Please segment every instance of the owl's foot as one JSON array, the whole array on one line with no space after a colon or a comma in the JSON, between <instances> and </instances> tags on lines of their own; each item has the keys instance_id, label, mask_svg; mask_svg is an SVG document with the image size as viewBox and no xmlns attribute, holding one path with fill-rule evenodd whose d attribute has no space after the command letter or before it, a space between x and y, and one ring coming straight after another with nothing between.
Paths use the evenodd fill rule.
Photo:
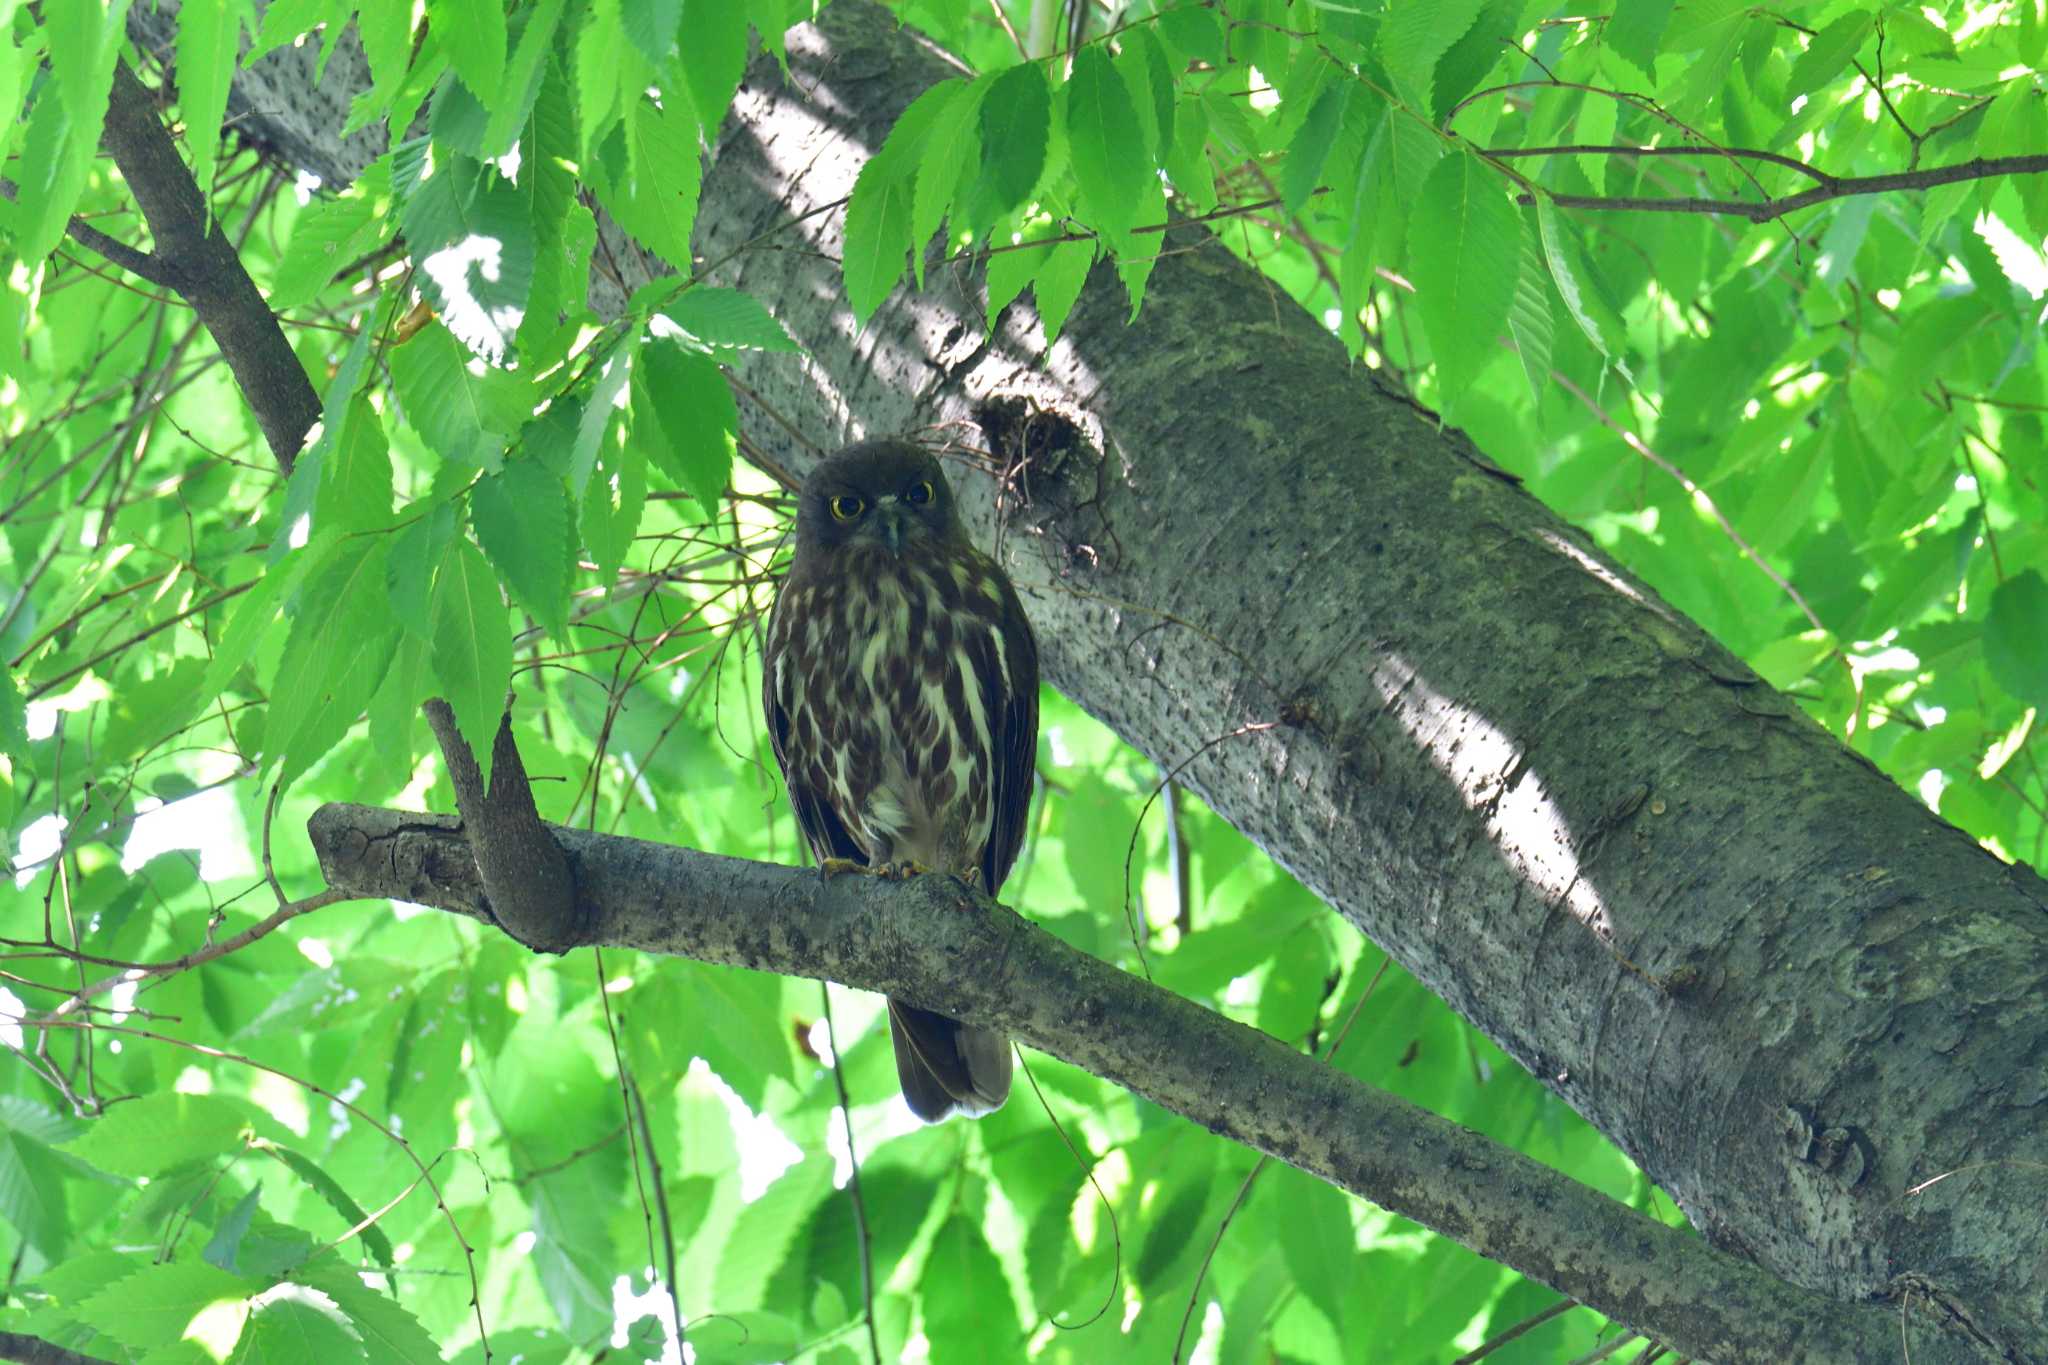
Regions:
<instances>
[{"instance_id":1,"label":"owl's foot","mask_svg":"<svg viewBox=\"0 0 2048 1365\"><path fill-rule=\"evenodd\" d=\"M878 870L851 859L833 856L821 860L818 867L821 880L828 880L834 876L846 873L876 874Z\"/></svg>"},{"instance_id":2,"label":"owl's foot","mask_svg":"<svg viewBox=\"0 0 2048 1365\"><path fill-rule=\"evenodd\" d=\"M934 870L911 859L884 862L875 869L875 874L885 879L896 880L906 880L911 877L926 875Z\"/></svg>"}]
</instances>

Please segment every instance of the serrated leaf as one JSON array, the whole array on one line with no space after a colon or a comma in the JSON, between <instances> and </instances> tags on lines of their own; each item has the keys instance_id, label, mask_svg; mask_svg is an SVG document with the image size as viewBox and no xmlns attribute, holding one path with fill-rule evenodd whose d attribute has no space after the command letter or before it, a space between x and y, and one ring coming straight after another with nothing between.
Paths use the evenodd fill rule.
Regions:
<instances>
[{"instance_id":1,"label":"serrated leaf","mask_svg":"<svg viewBox=\"0 0 2048 1365\"><path fill-rule=\"evenodd\" d=\"M710 346L750 350L795 352L801 349L782 326L753 295L734 289L702 285L689 289L661 311L690 335Z\"/></svg>"},{"instance_id":2,"label":"serrated leaf","mask_svg":"<svg viewBox=\"0 0 2048 1365\"><path fill-rule=\"evenodd\" d=\"M645 97L633 100L626 110L625 129L630 153L624 177L593 173L587 176L601 203L627 231L687 277L693 272L690 244L701 186L697 117L680 90L670 89L660 106Z\"/></svg>"},{"instance_id":3,"label":"serrated leaf","mask_svg":"<svg viewBox=\"0 0 2048 1365\"><path fill-rule=\"evenodd\" d=\"M206 1262L232 1274L237 1272L236 1259L243 1239L257 1210L261 1187L259 1183L251 1188L222 1219L213 1236L202 1251L202 1257Z\"/></svg>"},{"instance_id":4,"label":"serrated leaf","mask_svg":"<svg viewBox=\"0 0 2048 1365\"><path fill-rule=\"evenodd\" d=\"M578 416L576 434L571 450L567 477L571 488L580 492L585 486L598 455L601 443L618 410L618 398L624 391L638 352L638 332L621 340L601 365L597 378Z\"/></svg>"},{"instance_id":5,"label":"serrated leaf","mask_svg":"<svg viewBox=\"0 0 2048 1365\"><path fill-rule=\"evenodd\" d=\"M443 325L473 351L495 364L509 360L513 338L528 306L534 275L536 235L526 198L495 169L451 153L403 200L402 215L409 249L417 268L413 281L432 304Z\"/></svg>"},{"instance_id":6,"label":"serrated leaf","mask_svg":"<svg viewBox=\"0 0 2048 1365\"><path fill-rule=\"evenodd\" d=\"M683 13L683 0L619 0L618 7L621 26L627 37L650 65L658 68L666 65L675 50Z\"/></svg>"},{"instance_id":7,"label":"serrated leaf","mask_svg":"<svg viewBox=\"0 0 2048 1365\"><path fill-rule=\"evenodd\" d=\"M479 156L497 159L510 149L521 125L526 122L538 98L556 46L565 0L541 0L518 15L522 25L505 73L504 90L490 106L488 119L479 138Z\"/></svg>"},{"instance_id":8,"label":"serrated leaf","mask_svg":"<svg viewBox=\"0 0 2048 1365\"><path fill-rule=\"evenodd\" d=\"M263 1149L293 1172L351 1227L356 1228L364 1246L378 1264L388 1269L393 1265L393 1248L388 1238L374 1223L368 1221L368 1214L335 1178L304 1154L282 1144L264 1144Z\"/></svg>"},{"instance_id":9,"label":"serrated leaf","mask_svg":"<svg viewBox=\"0 0 2048 1365\"><path fill-rule=\"evenodd\" d=\"M11 668L0 667L0 754L5 754L19 764L26 764L29 743L26 727L26 701Z\"/></svg>"},{"instance_id":10,"label":"serrated leaf","mask_svg":"<svg viewBox=\"0 0 2048 1365\"><path fill-rule=\"evenodd\" d=\"M316 201L303 209L293 223L292 233L271 284L268 298L273 310L288 311L304 305L332 280L336 272L374 245L391 225L388 219L381 218L367 193L353 193L345 197Z\"/></svg>"},{"instance_id":11,"label":"serrated leaf","mask_svg":"<svg viewBox=\"0 0 2048 1365\"><path fill-rule=\"evenodd\" d=\"M1497 351L1495 339L1506 321L1519 269L1520 220L1494 175L1474 157L1461 154L1443 159L1425 182L1410 224L1410 261L1424 325L1437 362L1440 388L1447 406L1454 405Z\"/></svg>"},{"instance_id":12,"label":"serrated leaf","mask_svg":"<svg viewBox=\"0 0 2048 1365\"><path fill-rule=\"evenodd\" d=\"M297 1288L281 1293L267 1294L255 1302L253 1314L225 1365L285 1365L289 1362L319 1361L323 1365L349 1365L366 1359L362 1343L349 1331L343 1314L332 1301L311 1291Z\"/></svg>"},{"instance_id":13,"label":"serrated leaf","mask_svg":"<svg viewBox=\"0 0 2048 1365\"><path fill-rule=\"evenodd\" d=\"M1007 245L990 253L986 272L987 320L991 332L1001 313L1030 284L1051 254L1053 244L1044 241Z\"/></svg>"},{"instance_id":14,"label":"serrated leaf","mask_svg":"<svg viewBox=\"0 0 2048 1365\"><path fill-rule=\"evenodd\" d=\"M1206 5L1189 5L1162 10L1159 15L1159 27L1165 39L1187 58L1220 67L1226 60L1225 33L1217 13Z\"/></svg>"},{"instance_id":15,"label":"serrated leaf","mask_svg":"<svg viewBox=\"0 0 2048 1365\"><path fill-rule=\"evenodd\" d=\"M1521 237L1519 255L1520 265L1507 321L1533 400L1539 407L1549 387L1554 330L1544 265L1534 233L1524 232Z\"/></svg>"},{"instance_id":16,"label":"serrated leaf","mask_svg":"<svg viewBox=\"0 0 2048 1365\"><path fill-rule=\"evenodd\" d=\"M264 731L264 762L277 767L279 781L287 785L340 740L375 693L397 643L399 625L387 607L386 569L389 537L344 540L303 591L271 691L271 704Z\"/></svg>"},{"instance_id":17,"label":"serrated leaf","mask_svg":"<svg viewBox=\"0 0 2048 1365\"><path fill-rule=\"evenodd\" d=\"M832 1193L832 1168L830 1158L816 1155L789 1168L740 1214L718 1266L715 1290L718 1302L740 1309L764 1306L764 1289L818 1205Z\"/></svg>"},{"instance_id":18,"label":"serrated leaf","mask_svg":"<svg viewBox=\"0 0 2048 1365\"><path fill-rule=\"evenodd\" d=\"M1395 6L1380 30L1380 52L1393 79L1415 108L1432 110L1436 64L1454 44L1470 30L1480 14L1484 0L1437 0L1433 3Z\"/></svg>"},{"instance_id":19,"label":"serrated leaf","mask_svg":"<svg viewBox=\"0 0 2048 1365\"><path fill-rule=\"evenodd\" d=\"M1619 323L1597 296L1584 276L1576 244L1567 237L1550 196L1538 191L1535 204L1539 231L1545 260L1553 282L1571 317L1595 349L1611 362L1618 359L1623 338Z\"/></svg>"},{"instance_id":20,"label":"serrated leaf","mask_svg":"<svg viewBox=\"0 0 2048 1365\"><path fill-rule=\"evenodd\" d=\"M152 1266L124 1278L78 1305L79 1319L123 1345L140 1352L171 1346L201 1325L196 1320L212 1309L204 1339L205 1345L231 1346L247 1313L246 1301L260 1286L201 1262L179 1262Z\"/></svg>"},{"instance_id":21,"label":"serrated leaf","mask_svg":"<svg viewBox=\"0 0 2048 1365\"><path fill-rule=\"evenodd\" d=\"M455 540L437 577L430 658L441 695L452 707L460 730L488 781L492 744L510 687L512 644L509 622L496 579L482 553L464 538Z\"/></svg>"},{"instance_id":22,"label":"serrated leaf","mask_svg":"<svg viewBox=\"0 0 2048 1365\"><path fill-rule=\"evenodd\" d=\"M979 126L982 100L991 82L983 77L947 103L931 126L917 164L912 202L911 241L916 248L926 244L937 230L980 160ZM923 287L924 252L914 248L911 257L914 277L919 288Z\"/></svg>"},{"instance_id":23,"label":"serrated leaf","mask_svg":"<svg viewBox=\"0 0 2048 1365\"><path fill-rule=\"evenodd\" d=\"M976 194L986 201L988 219L1018 208L1035 187L1044 170L1050 126L1051 91L1040 65L1027 62L998 74L981 101L979 132L983 159Z\"/></svg>"},{"instance_id":24,"label":"serrated leaf","mask_svg":"<svg viewBox=\"0 0 2048 1365\"><path fill-rule=\"evenodd\" d=\"M881 147L861 169L847 208L842 268L849 304L859 325L863 325L902 277L907 252L924 244L912 240L912 210L918 169L928 134L945 109L967 89L967 82L948 79L926 90L900 115Z\"/></svg>"},{"instance_id":25,"label":"serrated leaf","mask_svg":"<svg viewBox=\"0 0 2048 1365\"><path fill-rule=\"evenodd\" d=\"M455 526L453 508L445 502L412 511L422 512L392 538L386 569L386 586L392 611L403 627L420 640L429 640L432 634L432 589L435 573L444 560L447 545L453 538Z\"/></svg>"},{"instance_id":26,"label":"serrated leaf","mask_svg":"<svg viewBox=\"0 0 2048 1365\"><path fill-rule=\"evenodd\" d=\"M610 581L623 563L644 512L647 489L644 450L636 442L619 442L601 451L595 477L586 482L579 511L583 543L590 552L600 582Z\"/></svg>"},{"instance_id":27,"label":"serrated leaf","mask_svg":"<svg viewBox=\"0 0 2048 1365\"><path fill-rule=\"evenodd\" d=\"M461 79L480 100L488 100L500 94L504 75L508 38L505 10L501 0L426 0L429 21L443 40L441 45Z\"/></svg>"},{"instance_id":28,"label":"serrated leaf","mask_svg":"<svg viewBox=\"0 0 2048 1365\"><path fill-rule=\"evenodd\" d=\"M566 625L574 546L570 500L561 480L531 458L510 460L499 474L483 476L471 490L471 514L479 545L498 570L517 601L558 636Z\"/></svg>"},{"instance_id":29,"label":"serrated leaf","mask_svg":"<svg viewBox=\"0 0 2048 1365\"><path fill-rule=\"evenodd\" d=\"M393 472L388 445L379 417L365 396L352 398L349 413L336 439L328 445L322 464L320 486L314 504L314 522L326 529L348 532L381 528L389 522L393 495Z\"/></svg>"},{"instance_id":30,"label":"serrated leaf","mask_svg":"<svg viewBox=\"0 0 2048 1365\"><path fill-rule=\"evenodd\" d=\"M247 0L218 0L214 3L185 5L179 9L176 48L177 89L193 163L192 172L202 203L209 203L218 157L220 131L245 19L251 18Z\"/></svg>"},{"instance_id":31,"label":"serrated leaf","mask_svg":"<svg viewBox=\"0 0 2048 1365\"><path fill-rule=\"evenodd\" d=\"M386 354L394 391L409 423L437 456L490 470L497 467L508 439L530 418L529 387L523 378L491 370L473 371L469 353L447 328L431 325Z\"/></svg>"},{"instance_id":32,"label":"serrated leaf","mask_svg":"<svg viewBox=\"0 0 2048 1365\"><path fill-rule=\"evenodd\" d=\"M933 1365L973 1362L978 1365L991 1359L990 1348L997 1343L1007 1345L1021 1338L1022 1330L1008 1281L976 1222L957 1212L948 1218L933 1238L919 1286L924 1308L924 1324Z\"/></svg>"},{"instance_id":33,"label":"serrated leaf","mask_svg":"<svg viewBox=\"0 0 2048 1365\"><path fill-rule=\"evenodd\" d=\"M690 95L708 137L714 137L743 75L747 53L747 16L744 7L733 0L683 0L679 58Z\"/></svg>"},{"instance_id":34,"label":"serrated leaf","mask_svg":"<svg viewBox=\"0 0 2048 1365\"><path fill-rule=\"evenodd\" d=\"M1057 244L1034 280L1034 296L1048 347L1057 338L1085 282L1095 257L1095 244L1091 241L1069 241Z\"/></svg>"},{"instance_id":35,"label":"serrated leaf","mask_svg":"<svg viewBox=\"0 0 2048 1365\"><path fill-rule=\"evenodd\" d=\"M738 412L730 387L716 363L665 338L644 345L634 366L633 405L636 434L644 426L653 438L648 452L654 463L703 505L708 516L716 516L723 502L736 450Z\"/></svg>"},{"instance_id":36,"label":"serrated leaf","mask_svg":"<svg viewBox=\"0 0 2048 1365\"><path fill-rule=\"evenodd\" d=\"M62 1141L70 1135L67 1127L37 1123L41 1133L20 1126L11 1111L0 1129L0 1215L16 1230L23 1242L51 1262L61 1258L71 1233L64 1164L47 1143L47 1137ZM31 1119L44 1116L54 1121L56 1115L34 1109L17 1097L8 1097L10 1106L29 1108Z\"/></svg>"},{"instance_id":37,"label":"serrated leaf","mask_svg":"<svg viewBox=\"0 0 2048 1365\"><path fill-rule=\"evenodd\" d=\"M1135 109L1123 77L1099 45L1089 45L1075 55L1072 77L1065 88L1065 117L1072 167L1084 219L1121 251L1136 220L1142 192L1155 167L1139 136Z\"/></svg>"},{"instance_id":38,"label":"serrated leaf","mask_svg":"<svg viewBox=\"0 0 2048 1365\"><path fill-rule=\"evenodd\" d=\"M1859 9L1843 15L1829 24L1811 39L1807 48L1794 63L1783 94L1787 101L1811 93L1832 81L1851 61L1862 44L1875 28L1876 14Z\"/></svg>"},{"instance_id":39,"label":"serrated leaf","mask_svg":"<svg viewBox=\"0 0 2048 1365\"><path fill-rule=\"evenodd\" d=\"M1291 141L1280 174L1280 186L1284 206L1289 214L1298 214L1316 187L1354 87L1350 81L1338 81L1326 87L1318 97Z\"/></svg>"},{"instance_id":40,"label":"serrated leaf","mask_svg":"<svg viewBox=\"0 0 2048 1365\"><path fill-rule=\"evenodd\" d=\"M1624 58L1654 79L1654 64L1675 0L1618 0L1614 13L1606 25L1605 40Z\"/></svg>"},{"instance_id":41,"label":"serrated leaf","mask_svg":"<svg viewBox=\"0 0 2048 1365\"><path fill-rule=\"evenodd\" d=\"M347 1317L363 1347L370 1365L439 1365L444 1357L415 1316L387 1295L366 1287L353 1268L320 1265L301 1271L297 1278L331 1298Z\"/></svg>"},{"instance_id":42,"label":"serrated leaf","mask_svg":"<svg viewBox=\"0 0 2048 1365\"><path fill-rule=\"evenodd\" d=\"M2037 706L2048 704L2048 582L2037 569L2027 569L1994 588L1985 624L1984 657L1992 676L2006 692L2024 703Z\"/></svg>"},{"instance_id":43,"label":"serrated leaf","mask_svg":"<svg viewBox=\"0 0 2048 1365\"><path fill-rule=\"evenodd\" d=\"M41 16L53 80L41 90L30 113L21 152L10 170L14 185L13 250L22 260L33 263L48 255L61 240L87 180L106 114L115 58L120 50L129 0L112 0L104 8L98 4L51 5Z\"/></svg>"},{"instance_id":44,"label":"serrated leaf","mask_svg":"<svg viewBox=\"0 0 2048 1365\"><path fill-rule=\"evenodd\" d=\"M124 1103L91 1122L82 1136L64 1145L64 1149L103 1170L126 1176L154 1176L184 1163L239 1152L249 1119L240 1107L222 1098L160 1091Z\"/></svg>"}]
</instances>

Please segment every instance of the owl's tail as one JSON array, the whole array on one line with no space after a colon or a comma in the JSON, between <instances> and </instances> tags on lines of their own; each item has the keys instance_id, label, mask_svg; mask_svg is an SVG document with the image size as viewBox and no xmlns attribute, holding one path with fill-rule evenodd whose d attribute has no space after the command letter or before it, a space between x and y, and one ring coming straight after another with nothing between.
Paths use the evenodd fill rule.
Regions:
<instances>
[{"instance_id":1,"label":"owl's tail","mask_svg":"<svg viewBox=\"0 0 2048 1365\"><path fill-rule=\"evenodd\" d=\"M892 999L888 1001L892 1037L902 1091L912 1112L927 1122L939 1122L956 1109L972 1118L991 1112L1003 1105L1012 1084L1013 1056L1008 1037L1000 1032L966 1025L957 1020Z\"/></svg>"}]
</instances>

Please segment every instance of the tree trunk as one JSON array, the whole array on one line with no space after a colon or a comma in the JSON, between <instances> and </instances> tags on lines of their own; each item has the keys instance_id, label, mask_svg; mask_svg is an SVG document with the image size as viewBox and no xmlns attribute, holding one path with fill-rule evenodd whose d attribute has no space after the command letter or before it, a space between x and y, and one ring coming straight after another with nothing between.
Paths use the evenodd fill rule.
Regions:
<instances>
[{"instance_id":1,"label":"tree trunk","mask_svg":"<svg viewBox=\"0 0 2048 1365\"><path fill-rule=\"evenodd\" d=\"M698 218L697 251L716 281L753 292L809 350L804 361L758 355L740 362L753 442L795 470L851 436L927 429L993 450L1009 477L954 479L983 543L996 540L1042 639L1048 680L1146 751L1608 1134L1677 1200L1706 1237L1796 1284L1851 1302L1886 1295L1928 1307L2006 1360L2048 1360L2048 883L1997 861L1828 734L1436 420L1347 360L1334 339L1200 228L1170 232L1135 323L1115 274L1099 269L1053 348L1021 307L987 325L978 267L940 262L857 330L839 283L840 202L904 105L951 67L879 8L842 0L789 39L790 78L759 61L723 129Z\"/></svg>"}]
</instances>

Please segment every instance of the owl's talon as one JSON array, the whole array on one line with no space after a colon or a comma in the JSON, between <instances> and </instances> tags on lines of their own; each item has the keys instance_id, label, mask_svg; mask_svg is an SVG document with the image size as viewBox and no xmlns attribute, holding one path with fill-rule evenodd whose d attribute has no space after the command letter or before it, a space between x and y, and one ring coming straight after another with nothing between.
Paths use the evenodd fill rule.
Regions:
<instances>
[{"instance_id":1,"label":"owl's talon","mask_svg":"<svg viewBox=\"0 0 2048 1365\"><path fill-rule=\"evenodd\" d=\"M860 862L843 857L831 856L821 860L818 867L821 880L828 880L833 876L848 873L887 875Z\"/></svg>"},{"instance_id":2,"label":"owl's talon","mask_svg":"<svg viewBox=\"0 0 2048 1365\"><path fill-rule=\"evenodd\" d=\"M888 880L906 880L913 876L923 876L934 870L909 858L904 860L885 862L875 869L877 875Z\"/></svg>"}]
</instances>

